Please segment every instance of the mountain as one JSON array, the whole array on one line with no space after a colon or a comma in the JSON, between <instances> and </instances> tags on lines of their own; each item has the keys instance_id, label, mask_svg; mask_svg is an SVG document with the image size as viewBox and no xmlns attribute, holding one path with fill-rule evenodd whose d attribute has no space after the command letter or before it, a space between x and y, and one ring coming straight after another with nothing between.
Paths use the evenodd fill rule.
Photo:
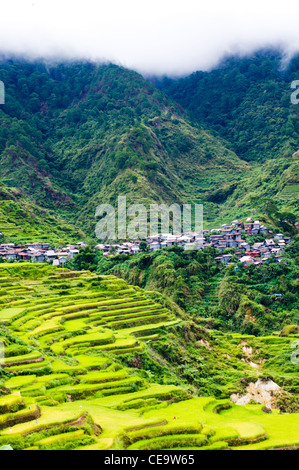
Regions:
<instances>
[{"instance_id":1,"label":"mountain","mask_svg":"<svg viewBox=\"0 0 299 470\"><path fill-rule=\"evenodd\" d=\"M5 85L5 104L0 106L0 230L8 242L47 241L54 245L89 239L91 243L62 269L45 263L0 263L0 446L11 445L15 450L82 449L112 450L221 449L265 449L298 447L298 306L299 246L296 219L298 212L297 108L289 103L285 87L289 78L296 79L296 59L280 72L278 55L268 54L244 59L231 58L216 70L178 80L149 80L136 73L112 64L73 63L51 64L3 59L0 64L0 79ZM209 245L203 250L186 250L177 246L148 253L146 246L133 256L122 254L107 257L93 248L96 205L106 202L116 205L118 196L126 194L128 203L203 203L205 227L217 226L234 218L259 217L273 232L257 236L244 233L245 241L257 242L283 231L292 237L279 258L271 257L259 266L242 264L234 251L229 264L220 263L217 249Z\"/></svg>"},{"instance_id":2,"label":"mountain","mask_svg":"<svg viewBox=\"0 0 299 470\"><path fill-rule=\"evenodd\" d=\"M294 90L290 85L299 77L299 57L294 57L288 64L284 64L281 53L273 51L261 51L252 56L242 58L238 57L230 57L225 60L215 69L208 72L197 72L189 76L176 80L171 79L155 80L155 85L182 107L193 121L206 128L216 136L224 138L227 146L237 154L240 159L247 161L250 165L250 171L245 174L241 182L223 207L223 214L231 213L233 206L239 206L239 216L252 208L251 196L273 198L282 207L288 207L298 213L299 167L298 159L299 139L299 106L292 103L291 96ZM226 202L226 195L219 192L218 203ZM210 196L215 199L217 192Z\"/></svg>"},{"instance_id":3,"label":"mountain","mask_svg":"<svg viewBox=\"0 0 299 470\"><path fill-rule=\"evenodd\" d=\"M256 202L266 198L273 199L281 210L298 211L298 110L290 101L290 81L296 78L299 61L295 58L284 71L280 71L280 55L272 53L262 53L249 58L230 58L211 72L198 72L180 80L148 80L136 72L111 64L99 65L87 62L49 64L13 59L0 61L0 78L5 85L5 104L0 106L0 171L2 183L12 190L18 190L35 206L48 210L51 215L82 229L86 236L95 238L96 208L100 203L109 203L116 207L118 195L127 195L127 204L142 203L148 207L150 203L202 203L204 207L204 223L207 228L249 215L259 217L263 211Z\"/></svg>"},{"instance_id":4,"label":"mountain","mask_svg":"<svg viewBox=\"0 0 299 470\"><path fill-rule=\"evenodd\" d=\"M279 52L267 51L261 51L253 55L244 58L236 57L230 57L226 59L216 68L207 72L196 72L187 77L176 80L166 78L155 82L157 86L189 113L193 120L223 137L240 158L250 162L256 161L261 162L280 157L290 157L299 147L299 109L296 104L292 104L291 96L294 91L291 87L291 83L298 78L299 68L299 56L292 59L290 63L282 69L283 59Z\"/></svg>"},{"instance_id":5,"label":"mountain","mask_svg":"<svg viewBox=\"0 0 299 470\"><path fill-rule=\"evenodd\" d=\"M105 202L115 203L119 194L126 194L130 203L135 202L147 204L151 202L203 202L206 198L206 191L214 189L217 184L237 179L249 166L226 147L223 139L215 138L205 129L193 125L175 105L150 83L137 73L114 65L64 64L53 66L8 61L1 63L0 76L5 84L6 100L0 111L1 130L0 135L0 168L3 184L21 189L34 203L46 208L85 229L89 235L93 235L95 223L94 213L98 204Z\"/></svg>"}]
</instances>

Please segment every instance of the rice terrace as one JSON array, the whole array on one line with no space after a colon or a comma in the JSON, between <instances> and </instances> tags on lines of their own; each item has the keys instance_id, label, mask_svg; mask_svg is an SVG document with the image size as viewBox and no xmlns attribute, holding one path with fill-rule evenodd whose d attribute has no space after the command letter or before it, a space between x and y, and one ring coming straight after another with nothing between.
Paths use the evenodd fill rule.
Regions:
<instances>
[{"instance_id":1,"label":"rice terrace","mask_svg":"<svg viewBox=\"0 0 299 470\"><path fill-rule=\"evenodd\" d=\"M299 336L287 337L276 336L258 337L231 333L229 347L225 334L213 330L196 346L203 357L212 357L221 363L222 355L235 373L232 383L216 397L192 393L188 386L172 384L170 379L161 377L160 384L153 381L150 367L141 369L138 364L150 349L158 363L164 360L154 352L154 345L166 340L175 328L184 328L184 319L155 300L151 292L147 292L111 275L103 276L87 271L75 272L39 263L2 263L0 267L1 303L0 317L1 325L0 336L5 352L1 365L0 428L0 446L10 446L14 449L46 450L51 449L114 450L221 449L250 449L297 448L299 444L299 424L298 413L280 413L279 409L271 409L264 404L252 401L244 405L234 404L230 397L230 391L242 392L236 385L239 377L248 378L247 385L272 377L288 392L299 394L298 364L290 362L275 373L271 368L274 356L284 358L292 353L291 342ZM249 349L260 351L260 365L256 369L244 358Z\"/></svg>"}]
</instances>

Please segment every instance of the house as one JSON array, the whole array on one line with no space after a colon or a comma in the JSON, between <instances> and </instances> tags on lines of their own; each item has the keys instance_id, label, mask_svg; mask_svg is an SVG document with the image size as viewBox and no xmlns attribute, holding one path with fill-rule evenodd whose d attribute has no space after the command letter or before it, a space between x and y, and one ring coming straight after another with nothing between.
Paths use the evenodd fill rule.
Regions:
<instances>
[{"instance_id":1,"label":"house","mask_svg":"<svg viewBox=\"0 0 299 470\"><path fill-rule=\"evenodd\" d=\"M233 232L235 231L226 229L222 231L223 238L228 239L233 239Z\"/></svg>"},{"instance_id":2,"label":"house","mask_svg":"<svg viewBox=\"0 0 299 470\"><path fill-rule=\"evenodd\" d=\"M196 237L195 238L195 242L198 247L200 247L204 246L205 242L205 238L203 237L198 236Z\"/></svg>"},{"instance_id":3,"label":"house","mask_svg":"<svg viewBox=\"0 0 299 470\"><path fill-rule=\"evenodd\" d=\"M37 249L35 250L40 249L44 248L43 247L43 244L39 242L35 242L33 243L29 243L25 245L28 249L30 248Z\"/></svg>"},{"instance_id":4,"label":"house","mask_svg":"<svg viewBox=\"0 0 299 470\"><path fill-rule=\"evenodd\" d=\"M265 225L261 225L260 228L260 232L261 234L266 233L267 233L267 229Z\"/></svg>"},{"instance_id":5,"label":"house","mask_svg":"<svg viewBox=\"0 0 299 470\"><path fill-rule=\"evenodd\" d=\"M245 253L247 257L248 256L254 258L259 258L260 256L260 252L258 251L248 251Z\"/></svg>"},{"instance_id":6,"label":"house","mask_svg":"<svg viewBox=\"0 0 299 470\"><path fill-rule=\"evenodd\" d=\"M227 247L232 248L237 248L238 246L238 244L236 240L228 240L227 243Z\"/></svg>"},{"instance_id":7,"label":"house","mask_svg":"<svg viewBox=\"0 0 299 470\"><path fill-rule=\"evenodd\" d=\"M162 245L164 245L164 243L166 247L173 246L177 243L176 237L174 238L168 238L164 240L161 244Z\"/></svg>"},{"instance_id":8,"label":"house","mask_svg":"<svg viewBox=\"0 0 299 470\"><path fill-rule=\"evenodd\" d=\"M95 249L102 251L108 251L104 248L107 246L103 244L99 244L95 246Z\"/></svg>"},{"instance_id":9,"label":"house","mask_svg":"<svg viewBox=\"0 0 299 470\"><path fill-rule=\"evenodd\" d=\"M47 260L54 260L56 257L57 256L55 251L53 250L49 250L44 253L44 254Z\"/></svg>"},{"instance_id":10,"label":"house","mask_svg":"<svg viewBox=\"0 0 299 470\"><path fill-rule=\"evenodd\" d=\"M151 241L153 242L149 242L149 250L151 251L155 251L160 249L161 247L161 243L157 241Z\"/></svg>"},{"instance_id":11,"label":"house","mask_svg":"<svg viewBox=\"0 0 299 470\"><path fill-rule=\"evenodd\" d=\"M186 243L190 242L193 237L192 237L189 235L183 235L179 237L177 237L177 243L180 245L184 245L182 244Z\"/></svg>"},{"instance_id":12,"label":"house","mask_svg":"<svg viewBox=\"0 0 299 470\"><path fill-rule=\"evenodd\" d=\"M176 239L176 236L175 236L170 233L163 233L163 235L162 233L160 237L161 239L162 240L172 240Z\"/></svg>"},{"instance_id":13,"label":"house","mask_svg":"<svg viewBox=\"0 0 299 470\"><path fill-rule=\"evenodd\" d=\"M222 254L223 262L226 264L228 264L230 260L233 255L231 254L224 254L223 256Z\"/></svg>"},{"instance_id":14,"label":"house","mask_svg":"<svg viewBox=\"0 0 299 470\"><path fill-rule=\"evenodd\" d=\"M78 242L77 245L82 248L86 248L88 245L84 242L80 241L82 242Z\"/></svg>"},{"instance_id":15,"label":"house","mask_svg":"<svg viewBox=\"0 0 299 470\"><path fill-rule=\"evenodd\" d=\"M259 252L264 245L264 243L262 242L257 242L252 245L252 249L255 251L258 250Z\"/></svg>"},{"instance_id":16,"label":"house","mask_svg":"<svg viewBox=\"0 0 299 470\"><path fill-rule=\"evenodd\" d=\"M239 261L244 264L247 265L248 265L252 263L254 263L254 258L253 258L250 256L243 256Z\"/></svg>"},{"instance_id":17,"label":"house","mask_svg":"<svg viewBox=\"0 0 299 470\"><path fill-rule=\"evenodd\" d=\"M17 259L18 259L22 260L27 261L31 259L31 255L32 251L19 249L16 249ZM38 253L35 250L33 251L36 253Z\"/></svg>"},{"instance_id":18,"label":"house","mask_svg":"<svg viewBox=\"0 0 299 470\"><path fill-rule=\"evenodd\" d=\"M243 240L239 240L238 243L238 248L246 251L250 249L250 244L246 242Z\"/></svg>"},{"instance_id":19,"label":"house","mask_svg":"<svg viewBox=\"0 0 299 470\"><path fill-rule=\"evenodd\" d=\"M79 254L79 250L77 249L70 249L68 253L67 254L68 258L72 259L77 255Z\"/></svg>"},{"instance_id":20,"label":"house","mask_svg":"<svg viewBox=\"0 0 299 470\"><path fill-rule=\"evenodd\" d=\"M244 230L247 232L245 233L251 234L252 227L252 223L244 223Z\"/></svg>"},{"instance_id":21,"label":"house","mask_svg":"<svg viewBox=\"0 0 299 470\"><path fill-rule=\"evenodd\" d=\"M222 235L210 235L210 241L212 242L216 242L218 240L222 239Z\"/></svg>"},{"instance_id":22,"label":"house","mask_svg":"<svg viewBox=\"0 0 299 470\"><path fill-rule=\"evenodd\" d=\"M280 248L284 248L285 246L285 244L284 240L279 242L278 241L278 245Z\"/></svg>"},{"instance_id":23,"label":"house","mask_svg":"<svg viewBox=\"0 0 299 470\"><path fill-rule=\"evenodd\" d=\"M16 254L15 250L7 250L5 254L5 258L8 259L16 259L17 257L17 252Z\"/></svg>"},{"instance_id":24,"label":"house","mask_svg":"<svg viewBox=\"0 0 299 470\"><path fill-rule=\"evenodd\" d=\"M68 245L64 248L68 251L68 250L72 250L77 249L77 246L75 245Z\"/></svg>"},{"instance_id":25,"label":"house","mask_svg":"<svg viewBox=\"0 0 299 470\"><path fill-rule=\"evenodd\" d=\"M42 252L38 252L36 253L31 255L32 257L32 261L39 263L41 263L45 261L45 256Z\"/></svg>"}]
</instances>

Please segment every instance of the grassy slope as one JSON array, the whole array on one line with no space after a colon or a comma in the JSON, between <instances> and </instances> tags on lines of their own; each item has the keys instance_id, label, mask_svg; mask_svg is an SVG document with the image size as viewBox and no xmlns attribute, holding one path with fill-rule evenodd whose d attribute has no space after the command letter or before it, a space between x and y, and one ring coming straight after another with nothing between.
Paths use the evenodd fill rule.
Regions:
<instances>
[{"instance_id":1,"label":"grassy slope","mask_svg":"<svg viewBox=\"0 0 299 470\"><path fill-rule=\"evenodd\" d=\"M147 204L151 202L204 202L206 190L213 190L218 184L237 179L249 166L228 149L222 140L214 137L207 131L191 124L177 107L157 89L137 73L113 65L96 67L90 64L59 65L48 70L41 64L11 63L3 62L0 67L1 75L6 84L6 104L0 110L1 131L0 136L0 170L4 184L19 188L38 205L47 208L84 228L87 233L92 236L96 221L94 215L97 205L104 202L115 203L118 194L127 194L129 203L135 202ZM208 218L214 218L217 214L217 204L210 203L207 208Z\"/></svg>"},{"instance_id":2,"label":"grassy slope","mask_svg":"<svg viewBox=\"0 0 299 470\"><path fill-rule=\"evenodd\" d=\"M216 135L225 139L226 145L236 153L242 160L246 160L251 166L250 170L242 175L236 186L230 189L228 183L221 186L219 192L207 192L207 199L217 199L222 206L219 212L220 217L225 221L248 214L251 210L255 214L255 205L249 199L252 194L274 198L280 207L290 208L298 212L298 158L291 157L299 149L298 106L291 103L291 83L298 76L298 57L296 57L282 70L280 52L262 51L254 55L242 58L230 57L210 72L198 72L179 80L165 80L156 84L187 112L193 121L209 129Z\"/></svg>"},{"instance_id":3,"label":"grassy slope","mask_svg":"<svg viewBox=\"0 0 299 470\"><path fill-rule=\"evenodd\" d=\"M14 188L9 188L1 182L0 189L0 230L4 235L5 242L24 243L38 241L45 241L55 246L67 243L77 242L87 237L82 231L64 220L58 217L50 211L35 204L18 189Z\"/></svg>"},{"instance_id":4,"label":"grassy slope","mask_svg":"<svg viewBox=\"0 0 299 470\"><path fill-rule=\"evenodd\" d=\"M43 265L20 265L2 264L0 268L1 281L11 285L2 296L3 307L0 313L2 321L1 337L5 342L6 357L1 380L7 391L1 396L0 444L10 443L14 448L50 449L73 448L98 449L157 449L202 447L219 448L253 445L252 440L257 439L258 447L289 446L299 444L298 414L264 414L260 405L232 406L227 399L232 391L242 391L248 382L269 374L279 354L287 361L287 354L292 352L290 338L260 338L238 335L229 336L212 331L208 333L203 329L196 331L206 342L197 344L196 367L200 366L202 379L212 374L211 387L189 386L184 373L191 367L183 362L181 373L172 370L172 364L154 351L154 342L173 343L183 334L186 342L194 346L192 336L187 336L184 322L169 311L163 320L149 308L154 304L141 289L130 286L112 276L98 276L89 272L70 272ZM243 340L252 346L256 355L265 361L259 370L252 367L242 354ZM287 370L280 366L280 377L274 377L284 385L296 377L296 366L289 361ZM21 286L31 289L27 293L16 290ZM124 323L112 323L117 315ZM220 376L226 380L226 384L219 381ZM139 313L133 307L138 302ZM199 397L205 388L205 397ZM212 390L219 396L215 400Z\"/></svg>"},{"instance_id":5,"label":"grassy slope","mask_svg":"<svg viewBox=\"0 0 299 470\"><path fill-rule=\"evenodd\" d=\"M3 182L10 187L20 188L34 203L82 227L88 236L94 236L95 210L98 204L108 201L115 206L118 194L128 195L128 203L175 202L200 202L204 204L204 218L206 227L255 213L256 205L250 197L271 197L278 201L279 208L298 210L298 159L291 156L298 146L296 108L290 104L287 86L296 71L290 72L284 78L273 69L277 62L262 58L251 63L250 59L238 62L233 60L218 70L206 74L187 78L162 89L191 113L193 124L182 109L136 72L112 65L98 67L83 63L57 66L46 69L44 65L15 62L3 62L0 67L1 76L6 84L6 104L0 109L0 170ZM221 100L217 94L219 81L223 82ZM235 73L234 80L224 78Z\"/></svg>"}]
</instances>

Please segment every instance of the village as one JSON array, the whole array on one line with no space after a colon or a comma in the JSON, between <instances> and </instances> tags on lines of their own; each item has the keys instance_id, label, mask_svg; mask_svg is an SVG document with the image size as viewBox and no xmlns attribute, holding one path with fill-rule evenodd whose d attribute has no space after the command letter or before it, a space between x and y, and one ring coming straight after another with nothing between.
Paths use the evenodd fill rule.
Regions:
<instances>
[{"instance_id":1,"label":"village","mask_svg":"<svg viewBox=\"0 0 299 470\"><path fill-rule=\"evenodd\" d=\"M232 221L231 224L224 224L218 229L204 230L200 233L189 232L180 234L176 236L170 233L152 235L146 238L148 251L153 251L174 246L182 246L185 250L200 249L204 249L208 247L213 247L219 251L219 255L215 258L217 262L221 262L228 264L233 256L237 256L238 261L246 265L252 263L256 265L269 262L271 257L274 257L275 262L280 262L284 248L291 241L291 237L287 237L280 233L274 234L264 225L258 221L253 221L250 217L244 223L237 220ZM140 241L128 242L117 245L100 244L95 247L102 251L104 255L111 256L111 252L114 254L133 254L140 251ZM243 239L244 234L253 236L262 235L266 235L270 237L261 242L255 242L251 244ZM227 249L231 249L232 253L227 253Z\"/></svg>"},{"instance_id":2,"label":"village","mask_svg":"<svg viewBox=\"0 0 299 470\"><path fill-rule=\"evenodd\" d=\"M58 266L63 263L74 258L78 253L79 255L80 248L84 248L88 245L82 241L75 245L70 245L57 249L51 249L49 243L41 242L34 242L21 245L22 244L6 243L0 244L0 259L5 260L39 262L37 263L46 262L52 262L52 264Z\"/></svg>"},{"instance_id":3,"label":"village","mask_svg":"<svg viewBox=\"0 0 299 470\"><path fill-rule=\"evenodd\" d=\"M100 250L104 255L109 257L121 254L132 255L144 250L153 251L174 246L182 246L185 250L200 249L212 247L219 251L215 261L226 264L230 263L233 256L237 257L239 261L245 265L252 264L256 265L269 262L271 258L277 262L281 261L284 248L291 241L291 237L287 237L280 233L274 233L260 222L248 218L245 223L235 220L228 224L224 224L218 229L204 230L200 233L191 232L174 235L170 233L151 235L147 237L146 242L141 240L129 241L117 244L100 243L95 246L95 250ZM42 262L48 262L58 266L72 259L84 248L88 246L85 242L80 242L74 245L69 245L56 249L50 247L49 243L38 242L16 245L12 243L0 243L0 259L4 260ZM243 239L245 235L255 236L266 235L263 241L255 242L251 244Z\"/></svg>"}]
</instances>

